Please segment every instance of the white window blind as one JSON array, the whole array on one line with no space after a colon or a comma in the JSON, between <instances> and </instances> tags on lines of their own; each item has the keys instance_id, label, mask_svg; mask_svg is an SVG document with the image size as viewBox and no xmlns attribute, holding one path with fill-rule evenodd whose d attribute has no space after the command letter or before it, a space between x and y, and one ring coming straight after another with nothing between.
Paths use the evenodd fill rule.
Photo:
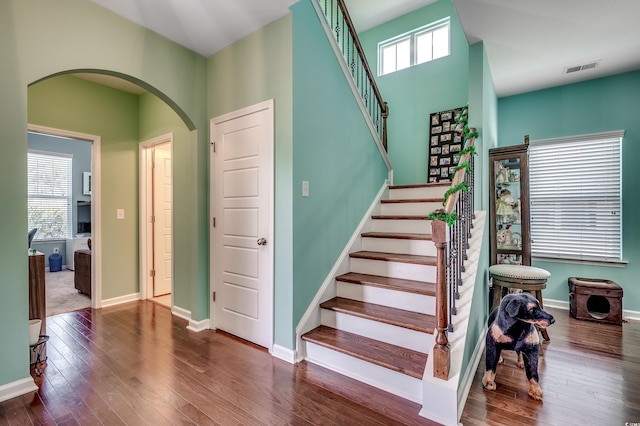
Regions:
<instances>
[{"instance_id":1,"label":"white window blind","mask_svg":"<svg viewBox=\"0 0 640 426\"><path fill-rule=\"evenodd\" d=\"M621 143L624 131L611 132L531 142L529 159L530 177L530 203L532 256L538 257L592 261L620 261L622 256L621 203Z\"/></svg>"},{"instance_id":2,"label":"white window blind","mask_svg":"<svg viewBox=\"0 0 640 426\"><path fill-rule=\"evenodd\" d=\"M28 155L28 229L39 228L34 239L41 240L62 239L69 238L71 234L72 208L72 156L63 154L29 150Z\"/></svg>"}]
</instances>

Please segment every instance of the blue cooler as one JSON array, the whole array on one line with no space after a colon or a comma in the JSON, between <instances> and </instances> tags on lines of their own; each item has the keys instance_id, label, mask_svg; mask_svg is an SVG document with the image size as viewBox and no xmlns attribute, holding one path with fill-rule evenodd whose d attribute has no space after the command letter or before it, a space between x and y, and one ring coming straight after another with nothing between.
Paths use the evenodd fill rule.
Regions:
<instances>
[{"instance_id":1,"label":"blue cooler","mask_svg":"<svg viewBox=\"0 0 640 426\"><path fill-rule=\"evenodd\" d=\"M62 258L61 254L57 253L54 253L49 256L49 268L50 272L57 272L62 270Z\"/></svg>"}]
</instances>

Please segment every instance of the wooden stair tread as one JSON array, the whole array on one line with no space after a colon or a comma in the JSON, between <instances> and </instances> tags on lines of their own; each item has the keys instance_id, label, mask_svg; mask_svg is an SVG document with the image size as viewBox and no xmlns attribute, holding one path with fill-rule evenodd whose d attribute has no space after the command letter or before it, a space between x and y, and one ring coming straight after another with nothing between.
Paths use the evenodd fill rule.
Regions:
<instances>
[{"instance_id":1,"label":"wooden stair tread","mask_svg":"<svg viewBox=\"0 0 640 426\"><path fill-rule=\"evenodd\" d=\"M418 379L422 379L428 355L423 353L368 338L322 325L301 336L303 340L317 344L360 359Z\"/></svg>"},{"instance_id":2,"label":"wooden stair tread","mask_svg":"<svg viewBox=\"0 0 640 426\"><path fill-rule=\"evenodd\" d=\"M321 308L343 313L404 328L426 333L432 334L435 327L435 316L390 307L356 300L339 297L334 298L320 304Z\"/></svg>"},{"instance_id":3,"label":"wooden stair tread","mask_svg":"<svg viewBox=\"0 0 640 426\"><path fill-rule=\"evenodd\" d=\"M404 254L390 253L366 251L359 251L348 254L350 257L374 260L388 261L424 265L435 266L437 262L437 258L433 256L427 256Z\"/></svg>"},{"instance_id":4,"label":"wooden stair tread","mask_svg":"<svg viewBox=\"0 0 640 426\"><path fill-rule=\"evenodd\" d=\"M430 296L435 296L435 284L427 282L373 275L350 272L339 276L335 279L339 281L372 286L410 293L420 294Z\"/></svg>"},{"instance_id":5,"label":"wooden stair tread","mask_svg":"<svg viewBox=\"0 0 640 426\"><path fill-rule=\"evenodd\" d=\"M382 205L383 204L406 203L422 203L441 202L443 201L443 197L439 197L441 198L433 198L411 199L387 199L381 200Z\"/></svg>"},{"instance_id":6,"label":"wooden stair tread","mask_svg":"<svg viewBox=\"0 0 640 426\"><path fill-rule=\"evenodd\" d=\"M431 241L432 239L432 234L412 233L405 233L383 232L365 232L361 234L362 237L379 238L401 239L416 240L424 240Z\"/></svg>"}]
</instances>

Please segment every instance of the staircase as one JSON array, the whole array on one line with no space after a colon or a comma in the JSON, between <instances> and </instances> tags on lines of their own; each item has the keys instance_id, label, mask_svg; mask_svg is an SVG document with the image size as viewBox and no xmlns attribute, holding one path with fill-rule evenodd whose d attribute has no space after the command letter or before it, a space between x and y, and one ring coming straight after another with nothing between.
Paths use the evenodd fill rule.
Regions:
<instances>
[{"instance_id":1,"label":"staircase","mask_svg":"<svg viewBox=\"0 0 640 426\"><path fill-rule=\"evenodd\" d=\"M349 272L335 277L337 296L320 304L321 325L301 336L306 348L306 360L323 366L415 402L422 403L422 380L429 353L434 344L435 308L436 250L431 238L431 221L426 217L427 213L441 207L445 191L450 187L450 183L390 187L388 199L381 200L380 215L372 216L372 231L361 233L361 250L349 255Z\"/></svg>"}]
</instances>

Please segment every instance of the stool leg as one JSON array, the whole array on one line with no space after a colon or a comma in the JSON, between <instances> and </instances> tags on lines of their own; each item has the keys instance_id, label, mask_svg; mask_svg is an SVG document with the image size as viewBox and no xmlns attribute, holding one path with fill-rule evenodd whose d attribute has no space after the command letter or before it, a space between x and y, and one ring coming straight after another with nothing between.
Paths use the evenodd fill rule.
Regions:
<instances>
[{"instance_id":1,"label":"stool leg","mask_svg":"<svg viewBox=\"0 0 640 426\"><path fill-rule=\"evenodd\" d=\"M494 284L493 290L493 301L492 310L498 307L500 304L502 296L502 290L503 288Z\"/></svg>"},{"instance_id":2,"label":"stool leg","mask_svg":"<svg viewBox=\"0 0 640 426\"><path fill-rule=\"evenodd\" d=\"M534 293L534 295L539 302L540 308L544 310L542 296L542 291L537 289ZM544 340L549 341L550 341L550 338L548 333L546 329L541 329L540 327L540 331Z\"/></svg>"}]
</instances>

